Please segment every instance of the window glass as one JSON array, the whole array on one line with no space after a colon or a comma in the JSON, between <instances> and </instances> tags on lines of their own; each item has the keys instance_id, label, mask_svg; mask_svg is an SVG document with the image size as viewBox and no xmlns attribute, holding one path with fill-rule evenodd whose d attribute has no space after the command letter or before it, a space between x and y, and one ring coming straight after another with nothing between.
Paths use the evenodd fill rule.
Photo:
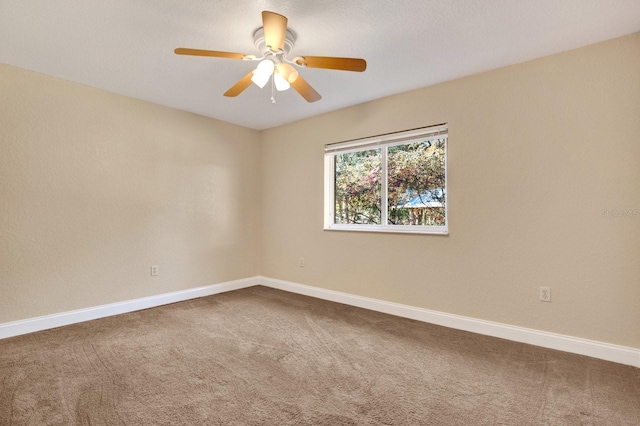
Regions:
<instances>
[{"instance_id":1,"label":"window glass","mask_svg":"<svg viewBox=\"0 0 640 426\"><path fill-rule=\"evenodd\" d=\"M376 149L339 154L335 156L335 224L381 224L381 149Z\"/></svg>"},{"instance_id":2,"label":"window glass","mask_svg":"<svg viewBox=\"0 0 640 426\"><path fill-rule=\"evenodd\" d=\"M355 231L429 233L448 234L447 199L447 157L448 129L446 124L325 145L325 229Z\"/></svg>"},{"instance_id":3,"label":"window glass","mask_svg":"<svg viewBox=\"0 0 640 426\"><path fill-rule=\"evenodd\" d=\"M388 225L446 226L445 208L445 139L435 139L416 142L388 147Z\"/></svg>"}]
</instances>

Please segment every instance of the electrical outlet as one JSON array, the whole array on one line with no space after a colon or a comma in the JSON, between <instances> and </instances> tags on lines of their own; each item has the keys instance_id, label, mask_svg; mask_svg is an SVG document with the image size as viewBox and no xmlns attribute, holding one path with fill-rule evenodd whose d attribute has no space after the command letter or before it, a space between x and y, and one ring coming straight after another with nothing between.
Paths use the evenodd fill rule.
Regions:
<instances>
[{"instance_id":1,"label":"electrical outlet","mask_svg":"<svg viewBox=\"0 0 640 426\"><path fill-rule=\"evenodd\" d=\"M152 265L151 268L151 276L158 276L158 265Z\"/></svg>"},{"instance_id":2,"label":"electrical outlet","mask_svg":"<svg viewBox=\"0 0 640 426\"><path fill-rule=\"evenodd\" d=\"M305 260L302 256L299 260L299 267L303 268L305 265Z\"/></svg>"},{"instance_id":3,"label":"electrical outlet","mask_svg":"<svg viewBox=\"0 0 640 426\"><path fill-rule=\"evenodd\" d=\"M551 292L550 287L540 287L540 291L539 296L540 301L549 302L551 301Z\"/></svg>"}]
</instances>

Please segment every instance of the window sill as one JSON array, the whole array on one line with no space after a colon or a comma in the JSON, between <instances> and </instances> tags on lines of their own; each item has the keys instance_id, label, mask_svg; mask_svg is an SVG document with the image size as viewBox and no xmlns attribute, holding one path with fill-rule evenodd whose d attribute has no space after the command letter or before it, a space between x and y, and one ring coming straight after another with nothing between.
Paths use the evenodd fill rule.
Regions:
<instances>
[{"instance_id":1,"label":"window sill","mask_svg":"<svg viewBox=\"0 0 640 426\"><path fill-rule=\"evenodd\" d=\"M336 231L359 232L389 233L402 234L414 234L447 235L449 234L447 226L428 227L418 226L385 226L385 227L378 225L331 225L323 227L325 231Z\"/></svg>"}]
</instances>

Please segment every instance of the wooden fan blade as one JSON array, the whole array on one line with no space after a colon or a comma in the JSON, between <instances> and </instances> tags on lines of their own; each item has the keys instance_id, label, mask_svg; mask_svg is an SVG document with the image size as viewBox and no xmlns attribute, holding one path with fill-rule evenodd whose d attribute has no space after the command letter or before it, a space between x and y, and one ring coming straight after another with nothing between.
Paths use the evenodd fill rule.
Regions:
<instances>
[{"instance_id":1,"label":"wooden fan blade","mask_svg":"<svg viewBox=\"0 0 640 426\"><path fill-rule=\"evenodd\" d=\"M250 72L237 82L237 83L224 93L224 96L229 97L235 97L242 93L245 89L251 85L252 81L251 79L253 75L254 71L253 70Z\"/></svg>"},{"instance_id":2,"label":"wooden fan blade","mask_svg":"<svg viewBox=\"0 0 640 426\"><path fill-rule=\"evenodd\" d=\"M263 26L264 30L265 44L270 47L272 51L283 50L285 41L287 25L288 19L284 16L273 12L263 11L262 14Z\"/></svg>"},{"instance_id":3,"label":"wooden fan blade","mask_svg":"<svg viewBox=\"0 0 640 426\"><path fill-rule=\"evenodd\" d=\"M174 53L181 55L201 56L214 57L226 58L235 59L255 59L255 55L247 55L240 53L217 51L205 50L186 48L175 48Z\"/></svg>"},{"instance_id":4,"label":"wooden fan blade","mask_svg":"<svg viewBox=\"0 0 640 426\"><path fill-rule=\"evenodd\" d=\"M291 84L291 85L303 98L309 102L314 102L319 100L323 97L314 89L299 75Z\"/></svg>"},{"instance_id":5,"label":"wooden fan blade","mask_svg":"<svg viewBox=\"0 0 640 426\"><path fill-rule=\"evenodd\" d=\"M366 62L364 59L354 58L329 57L313 56L299 56L295 58L296 65L297 64L304 67L315 68L320 68L340 70L361 72L366 70Z\"/></svg>"}]
</instances>

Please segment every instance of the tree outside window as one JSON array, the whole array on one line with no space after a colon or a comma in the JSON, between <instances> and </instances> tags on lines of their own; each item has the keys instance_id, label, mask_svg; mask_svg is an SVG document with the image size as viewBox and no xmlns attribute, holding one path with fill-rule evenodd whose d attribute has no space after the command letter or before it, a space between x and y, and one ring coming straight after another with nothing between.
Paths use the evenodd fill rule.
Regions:
<instances>
[{"instance_id":1,"label":"tree outside window","mask_svg":"<svg viewBox=\"0 0 640 426\"><path fill-rule=\"evenodd\" d=\"M444 233L448 232L446 204L446 157L447 139L446 128L440 126L436 135L426 131L424 135L413 138L402 137L402 142L392 141L372 144L370 140L363 141L363 149L358 149L358 143L350 142L347 149L342 150L338 148L328 153L330 174L325 181L332 186L331 221L326 228L335 229L376 231L427 232Z\"/></svg>"}]
</instances>

